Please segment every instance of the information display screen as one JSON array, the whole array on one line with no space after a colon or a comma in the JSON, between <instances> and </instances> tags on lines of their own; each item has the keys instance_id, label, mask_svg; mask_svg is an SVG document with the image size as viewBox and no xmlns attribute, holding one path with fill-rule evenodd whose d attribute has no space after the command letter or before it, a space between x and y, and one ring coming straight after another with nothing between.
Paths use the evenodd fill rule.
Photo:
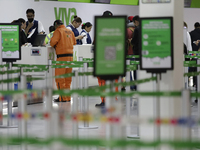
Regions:
<instances>
[{"instance_id":1,"label":"information display screen","mask_svg":"<svg viewBox=\"0 0 200 150\"><path fill-rule=\"evenodd\" d=\"M3 61L12 61L21 60L21 54L20 37L20 25L18 24L4 23L0 23L0 29L2 32L2 55Z\"/></svg>"},{"instance_id":2,"label":"information display screen","mask_svg":"<svg viewBox=\"0 0 200 150\"><path fill-rule=\"evenodd\" d=\"M97 16L99 17L95 17L95 35L94 56L94 76L109 77L117 76L121 76L125 75L126 69L125 56L126 52L126 16L113 16L107 17Z\"/></svg>"},{"instance_id":3,"label":"information display screen","mask_svg":"<svg viewBox=\"0 0 200 150\"><path fill-rule=\"evenodd\" d=\"M141 50L140 65L142 70L168 70L172 70L173 68L173 21L172 17L163 17L161 18L141 18L140 23L141 28L140 30L141 40L140 44Z\"/></svg>"},{"instance_id":4,"label":"information display screen","mask_svg":"<svg viewBox=\"0 0 200 150\"><path fill-rule=\"evenodd\" d=\"M172 1L170 0L142 0L142 3L170 3Z\"/></svg>"}]
</instances>

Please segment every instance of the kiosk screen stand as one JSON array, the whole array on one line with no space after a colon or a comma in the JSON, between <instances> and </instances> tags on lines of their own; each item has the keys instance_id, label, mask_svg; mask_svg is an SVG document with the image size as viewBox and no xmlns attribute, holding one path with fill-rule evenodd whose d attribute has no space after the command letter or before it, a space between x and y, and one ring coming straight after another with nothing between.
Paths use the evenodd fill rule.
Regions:
<instances>
[{"instance_id":1,"label":"kiosk screen stand","mask_svg":"<svg viewBox=\"0 0 200 150\"><path fill-rule=\"evenodd\" d=\"M100 16L96 16L95 19L95 35L94 56L94 76L97 76L102 78L100 79L110 80L118 78L118 76L125 76L126 70L125 54L126 48L126 21L127 17L125 16L112 16L106 17Z\"/></svg>"},{"instance_id":2,"label":"kiosk screen stand","mask_svg":"<svg viewBox=\"0 0 200 150\"><path fill-rule=\"evenodd\" d=\"M18 24L4 23L0 23L0 29L2 32L2 55L3 61L10 62L16 61L17 60L21 60L21 53L20 36L20 25Z\"/></svg>"},{"instance_id":3,"label":"kiosk screen stand","mask_svg":"<svg viewBox=\"0 0 200 150\"><path fill-rule=\"evenodd\" d=\"M140 64L141 70L147 70L147 72L157 73L166 72L166 70L173 70L173 21L172 17L163 17L161 18L141 18L140 23L141 28L140 29L140 36L141 34L140 43L140 49L141 47L140 56Z\"/></svg>"}]
</instances>

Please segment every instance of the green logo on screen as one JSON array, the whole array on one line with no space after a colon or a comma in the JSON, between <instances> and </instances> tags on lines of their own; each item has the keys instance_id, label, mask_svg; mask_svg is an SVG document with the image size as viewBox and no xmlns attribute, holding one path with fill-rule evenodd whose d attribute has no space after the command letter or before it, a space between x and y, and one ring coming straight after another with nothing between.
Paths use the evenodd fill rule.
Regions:
<instances>
[{"instance_id":1,"label":"green logo on screen","mask_svg":"<svg viewBox=\"0 0 200 150\"><path fill-rule=\"evenodd\" d=\"M76 9L74 8L68 8L68 10L67 12L67 8L58 8L57 10L57 7L54 7L55 18L57 21L58 19L63 21L62 22L66 25L67 25L71 22L73 22L71 21L75 18L74 17L77 13L76 14Z\"/></svg>"}]
</instances>

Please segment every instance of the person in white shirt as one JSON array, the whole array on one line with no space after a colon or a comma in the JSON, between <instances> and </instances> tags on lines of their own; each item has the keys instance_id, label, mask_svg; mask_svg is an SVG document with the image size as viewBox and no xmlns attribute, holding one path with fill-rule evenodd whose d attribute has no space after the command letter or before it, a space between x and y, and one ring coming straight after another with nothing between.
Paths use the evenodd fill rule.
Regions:
<instances>
[{"instance_id":1,"label":"person in white shirt","mask_svg":"<svg viewBox=\"0 0 200 150\"><path fill-rule=\"evenodd\" d=\"M92 28L92 24L89 22L85 22L87 23L83 23L82 26L82 30L80 34L81 36L82 34L83 38L81 41L82 44L92 44L92 41L90 36L89 33L90 32Z\"/></svg>"},{"instance_id":2,"label":"person in white shirt","mask_svg":"<svg viewBox=\"0 0 200 150\"><path fill-rule=\"evenodd\" d=\"M33 44L38 33L39 34L44 34L45 32L44 28L41 22L36 20L34 20L35 15L35 11L32 9L27 9L26 13L28 21L26 22L26 26L25 33L27 34L28 40L29 43ZM31 37L28 36L31 35Z\"/></svg>"},{"instance_id":3,"label":"person in white shirt","mask_svg":"<svg viewBox=\"0 0 200 150\"><path fill-rule=\"evenodd\" d=\"M191 38L189 33L187 29L188 27L186 23L187 22L184 22L184 26L183 33L184 31L183 37L184 35L184 44L186 45L187 49L187 51L192 51Z\"/></svg>"}]
</instances>

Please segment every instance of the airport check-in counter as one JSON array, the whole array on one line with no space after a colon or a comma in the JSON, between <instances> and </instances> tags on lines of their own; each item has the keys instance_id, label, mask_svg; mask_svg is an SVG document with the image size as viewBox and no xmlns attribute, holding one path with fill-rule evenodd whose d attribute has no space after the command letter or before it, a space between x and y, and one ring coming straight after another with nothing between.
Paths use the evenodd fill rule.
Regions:
<instances>
[{"instance_id":1,"label":"airport check-in counter","mask_svg":"<svg viewBox=\"0 0 200 150\"><path fill-rule=\"evenodd\" d=\"M49 46L45 47L22 47L21 50L21 60L13 63L16 64L21 64L40 65L48 65L48 61L49 59L53 60L57 60L56 59L55 49ZM93 56L92 45L75 45L74 48L74 60L78 60L79 57L88 58L93 58ZM42 89L46 87L46 81L44 80L41 80L37 81L33 81L32 85L33 89ZM46 73L45 71L43 72L29 72L23 73L26 75L30 75L33 77L46 77ZM92 77L94 76L89 76L89 86L93 86L98 85L97 78ZM53 79L54 86L53 87L55 90L56 88L55 79ZM93 68L88 68L88 71L93 71ZM53 70L54 74L52 76L56 75L55 74L55 69ZM75 69L79 69L77 68L73 68L73 70Z\"/></svg>"}]
</instances>

